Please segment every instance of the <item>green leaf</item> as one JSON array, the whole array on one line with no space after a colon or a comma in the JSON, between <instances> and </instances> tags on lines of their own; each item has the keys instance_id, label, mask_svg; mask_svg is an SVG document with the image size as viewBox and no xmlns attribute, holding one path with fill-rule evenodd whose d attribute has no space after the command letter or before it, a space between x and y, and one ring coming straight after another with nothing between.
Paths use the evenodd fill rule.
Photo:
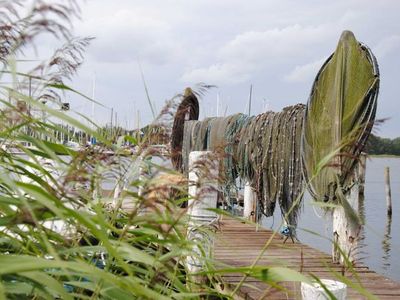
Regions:
<instances>
[{"instance_id":1,"label":"green leaf","mask_svg":"<svg viewBox=\"0 0 400 300\"><path fill-rule=\"evenodd\" d=\"M38 283L42 286L47 290L48 290L53 297L56 296L60 296L62 300L63 299L72 299L72 298L66 291L63 285L58 281L52 277L43 272L24 272L19 274L29 279Z\"/></svg>"},{"instance_id":2,"label":"green leaf","mask_svg":"<svg viewBox=\"0 0 400 300\"><path fill-rule=\"evenodd\" d=\"M262 266L258 265L253 267L246 267L226 268L200 273L203 274L221 274L236 273L238 272L246 274L249 276L259 279L265 282L269 282L274 283L286 281L303 282L310 283L311 281L309 278L297 271L288 268L282 267L274 267Z\"/></svg>"},{"instance_id":3,"label":"green leaf","mask_svg":"<svg viewBox=\"0 0 400 300\"><path fill-rule=\"evenodd\" d=\"M125 141L129 142L133 145L137 145L138 143L137 139L132 136L126 135L125 136L124 135Z\"/></svg>"},{"instance_id":4,"label":"green leaf","mask_svg":"<svg viewBox=\"0 0 400 300\"><path fill-rule=\"evenodd\" d=\"M156 259L151 255L145 252L144 250L138 249L134 247L133 246L123 242L112 242L112 243L116 250L119 255L125 260L133 262L139 262L150 265L154 265L156 263Z\"/></svg>"}]
</instances>

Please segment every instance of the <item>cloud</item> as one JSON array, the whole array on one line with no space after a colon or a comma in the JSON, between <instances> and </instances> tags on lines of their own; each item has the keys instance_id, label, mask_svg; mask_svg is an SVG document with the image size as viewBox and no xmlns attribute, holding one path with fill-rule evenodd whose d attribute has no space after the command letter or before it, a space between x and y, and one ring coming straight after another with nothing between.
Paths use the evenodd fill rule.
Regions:
<instances>
[{"instance_id":1,"label":"cloud","mask_svg":"<svg viewBox=\"0 0 400 300\"><path fill-rule=\"evenodd\" d=\"M284 76L284 80L290 82L306 82L315 77L319 70L325 61L327 59L325 58L318 60L310 63L298 66L297 66L288 74Z\"/></svg>"},{"instance_id":2,"label":"cloud","mask_svg":"<svg viewBox=\"0 0 400 300\"><path fill-rule=\"evenodd\" d=\"M309 95L310 83L325 59L333 52L342 31L346 29L352 30L358 39L371 46L378 59L381 72L381 98L386 100L379 102L378 113L396 111L388 107L388 103L396 103L400 89L396 83L399 60L396 55L399 49L400 24L397 20L400 1L344 0L325 2L312 1L308 4L289 0L253 0L251 6L240 0L167 1L163 0L143 1L119 0L118 5L108 0L86 0L82 6L82 22L76 24L77 34L97 37L88 49L86 62L76 83L85 90L90 90L92 74L96 72L99 97L122 114L128 114L128 103L136 102L141 109L147 106L137 62L140 58L152 99L160 106L162 101L180 91L187 84L202 82L219 85L221 91L229 99L229 111L234 112L243 110L243 100L248 96L248 86L253 83L255 103L263 98L272 99L274 110L293 103L293 99L304 99ZM144 111L142 121L147 122L151 120L151 111ZM297 82L306 84L289 84Z\"/></svg>"},{"instance_id":3,"label":"cloud","mask_svg":"<svg viewBox=\"0 0 400 300\"><path fill-rule=\"evenodd\" d=\"M171 37L171 27L168 23L149 14L142 14L140 10L128 9L121 8L114 11L98 15L94 17L88 18L79 30L82 35L91 35L94 31L96 34L96 39L93 43L91 54L98 62L105 63L127 63L139 59L147 63L154 64L164 64L170 62L176 56L179 43Z\"/></svg>"},{"instance_id":4,"label":"cloud","mask_svg":"<svg viewBox=\"0 0 400 300\"><path fill-rule=\"evenodd\" d=\"M225 63L221 64L217 63L207 67L194 69L186 72L182 75L181 80L184 82L195 83L202 82L206 82L219 85L222 84L233 84L243 82L249 79L250 75L246 71L246 67L242 66L238 63Z\"/></svg>"},{"instance_id":5,"label":"cloud","mask_svg":"<svg viewBox=\"0 0 400 300\"><path fill-rule=\"evenodd\" d=\"M392 53L396 50L400 48L400 35L391 35L381 40L373 49L373 51L378 59L382 59Z\"/></svg>"},{"instance_id":6,"label":"cloud","mask_svg":"<svg viewBox=\"0 0 400 300\"><path fill-rule=\"evenodd\" d=\"M291 57L297 57L308 52L317 44L323 43L330 35L325 25L313 26L309 26L305 27L297 24L285 27L269 29L264 31L250 31L238 35L225 46L221 51L221 55L230 59L245 59L255 64L262 63L266 61L271 62L278 60L285 60Z\"/></svg>"},{"instance_id":7,"label":"cloud","mask_svg":"<svg viewBox=\"0 0 400 300\"><path fill-rule=\"evenodd\" d=\"M253 73L264 70L265 71L292 63L301 58L313 57L318 50L317 45L323 45L332 33L327 29L325 25L304 27L297 24L281 28L276 28L263 31L248 31L237 35L219 48L216 56L217 62L207 66L203 66L188 70L182 75L181 80L185 82L197 82L204 81L219 84L223 83L230 84L246 81L251 77Z\"/></svg>"}]
</instances>

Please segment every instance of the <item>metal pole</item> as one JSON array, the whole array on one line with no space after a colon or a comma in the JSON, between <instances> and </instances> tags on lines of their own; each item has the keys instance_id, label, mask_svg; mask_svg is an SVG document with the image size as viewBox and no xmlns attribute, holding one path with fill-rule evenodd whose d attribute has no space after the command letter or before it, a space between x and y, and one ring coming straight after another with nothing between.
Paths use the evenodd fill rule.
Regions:
<instances>
[{"instance_id":1,"label":"metal pole","mask_svg":"<svg viewBox=\"0 0 400 300\"><path fill-rule=\"evenodd\" d=\"M94 120L95 118L95 105L94 101L95 97L95 74L93 78L92 93L92 106L91 119L92 123L96 123L95 122ZM95 125L93 124L93 129L95 129Z\"/></svg>"},{"instance_id":2,"label":"metal pole","mask_svg":"<svg viewBox=\"0 0 400 300\"><path fill-rule=\"evenodd\" d=\"M46 122L46 113L45 109L42 109L42 121L44 125ZM47 138L44 132L43 134L43 138L41 138L47 140ZM46 105L44 104L46 103L42 102L43 105Z\"/></svg>"},{"instance_id":3,"label":"metal pole","mask_svg":"<svg viewBox=\"0 0 400 300\"><path fill-rule=\"evenodd\" d=\"M30 75L29 77L29 98L33 97L32 96L32 79Z\"/></svg>"},{"instance_id":4,"label":"metal pole","mask_svg":"<svg viewBox=\"0 0 400 300\"><path fill-rule=\"evenodd\" d=\"M111 108L111 114L110 129L110 134L112 138L113 135L113 108Z\"/></svg>"},{"instance_id":5,"label":"metal pole","mask_svg":"<svg viewBox=\"0 0 400 300\"><path fill-rule=\"evenodd\" d=\"M250 117L251 113L252 95L252 83L250 86L249 101L249 105L248 114Z\"/></svg>"},{"instance_id":6,"label":"metal pole","mask_svg":"<svg viewBox=\"0 0 400 300\"><path fill-rule=\"evenodd\" d=\"M220 100L220 96L218 91L217 96L217 105L216 112L216 116L219 117L219 112Z\"/></svg>"},{"instance_id":7,"label":"metal pole","mask_svg":"<svg viewBox=\"0 0 400 300\"><path fill-rule=\"evenodd\" d=\"M29 98L31 101L32 97L32 78L33 77L29 76ZM27 108L28 110L28 116L31 116L31 105L29 104ZM29 124L26 129L27 136L28 135L30 135L30 129Z\"/></svg>"}]
</instances>

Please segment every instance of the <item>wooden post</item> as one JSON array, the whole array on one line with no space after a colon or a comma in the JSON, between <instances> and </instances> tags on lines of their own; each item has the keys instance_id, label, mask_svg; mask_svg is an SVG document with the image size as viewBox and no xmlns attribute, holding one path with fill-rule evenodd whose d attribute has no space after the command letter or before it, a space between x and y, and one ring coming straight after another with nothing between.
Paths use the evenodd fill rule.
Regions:
<instances>
[{"instance_id":1,"label":"wooden post","mask_svg":"<svg viewBox=\"0 0 400 300\"><path fill-rule=\"evenodd\" d=\"M325 299L329 299L331 298L322 286L318 283L309 284L302 281L301 285L301 289L302 299L312 300ZM321 279L321 281L324 285L327 290L336 297L333 299L343 300L347 299L347 285L341 282L327 279Z\"/></svg>"},{"instance_id":2,"label":"wooden post","mask_svg":"<svg viewBox=\"0 0 400 300\"><path fill-rule=\"evenodd\" d=\"M217 207L217 203L218 193L217 189L218 161L213 159L211 151L192 151L189 156L189 186L188 191L190 199L188 203L189 224L188 229L188 239L194 242L194 251L195 255L187 258L187 263L188 273L195 274L204 270L203 255L204 253L208 259L212 256L213 250L213 238L211 231L216 227L212 225L217 221L217 213L208 209ZM203 283L206 281L206 277L193 275L188 278L188 282Z\"/></svg>"},{"instance_id":3,"label":"wooden post","mask_svg":"<svg viewBox=\"0 0 400 300\"><path fill-rule=\"evenodd\" d=\"M390 176L390 169L389 167L385 167L385 171L384 175L385 181L386 201L387 207L387 214L388 216L392 216L392 202L391 195Z\"/></svg>"},{"instance_id":4,"label":"wooden post","mask_svg":"<svg viewBox=\"0 0 400 300\"><path fill-rule=\"evenodd\" d=\"M253 222L257 221L256 220L256 203L257 199L256 194L252 188L249 182L246 182L244 189L244 206L243 217L250 220Z\"/></svg>"},{"instance_id":5,"label":"wooden post","mask_svg":"<svg viewBox=\"0 0 400 300\"><path fill-rule=\"evenodd\" d=\"M344 208L341 206L334 209L332 217L333 219L333 237L332 260L336 263L344 264L345 260L342 252L346 255L350 262L355 262L357 259L357 251L359 238L362 227L360 223L353 219L348 217ZM358 184L357 181L345 196L346 200L355 213L358 214L359 210L359 195Z\"/></svg>"}]
</instances>

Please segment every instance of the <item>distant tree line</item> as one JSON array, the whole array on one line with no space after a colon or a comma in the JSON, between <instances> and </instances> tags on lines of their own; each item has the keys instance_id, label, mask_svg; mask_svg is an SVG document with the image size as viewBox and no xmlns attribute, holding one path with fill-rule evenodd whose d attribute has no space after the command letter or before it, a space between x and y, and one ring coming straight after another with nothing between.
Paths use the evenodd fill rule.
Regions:
<instances>
[{"instance_id":1,"label":"distant tree line","mask_svg":"<svg viewBox=\"0 0 400 300\"><path fill-rule=\"evenodd\" d=\"M366 152L371 155L385 154L388 155L396 155L400 156L400 137L393 139L388 138L384 138L371 134L368 140L366 147Z\"/></svg>"}]
</instances>

